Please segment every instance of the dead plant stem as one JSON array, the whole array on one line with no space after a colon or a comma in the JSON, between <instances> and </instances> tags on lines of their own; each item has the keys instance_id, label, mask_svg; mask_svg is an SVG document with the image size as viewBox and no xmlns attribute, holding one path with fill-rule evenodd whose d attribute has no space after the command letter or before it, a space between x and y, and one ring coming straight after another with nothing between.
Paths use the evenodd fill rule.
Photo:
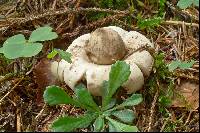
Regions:
<instances>
[{"instance_id":1,"label":"dead plant stem","mask_svg":"<svg viewBox=\"0 0 200 133\"><path fill-rule=\"evenodd\" d=\"M150 114L150 116L148 128L148 132L150 132L152 129L153 119L154 121L153 116L154 118L155 106L159 95L159 91L158 87L159 89L159 84L157 80L157 86L158 84L157 89L157 90L153 100L151 109Z\"/></svg>"},{"instance_id":2,"label":"dead plant stem","mask_svg":"<svg viewBox=\"0 0 200 133\"><path fill-rule=\"evenodd\" d=\"M11 87L11 90L4 95L0 100L0 106L2 102L15 88L22 82L22 81L24 78L23 76L15 85L12 89Z\"/></svg>"}]
</instances>

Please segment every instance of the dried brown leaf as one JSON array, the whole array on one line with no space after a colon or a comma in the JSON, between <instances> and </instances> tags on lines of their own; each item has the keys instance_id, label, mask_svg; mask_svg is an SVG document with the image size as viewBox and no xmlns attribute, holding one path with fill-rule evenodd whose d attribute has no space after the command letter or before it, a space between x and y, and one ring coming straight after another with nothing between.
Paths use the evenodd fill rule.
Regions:
<instances>
[{"instance_id":1,"label":"dried brown leaf","mask_svg":"<svg viewBox=\"0 0 200 133\"><path fill-rule=\"evenodd\" d=\"M35 81L38 86L37 91L37 103L40 104L43 100L42 98L43 92L47 86L52 85L58 85L58 81L52 74L50 69L50 65L51 61L46 58L41 59L40 61L35 67L33 71Z\"/></svg>"},{"instance_id":2,"label":"dried brown leaf","mask_svg":"<svg viewBox=\"0 0 200 133\"><path fill-rule=\"evenodd\" d=\"M173 107L186 107L190 109L194 109L194 110L198 108L199 106L199 84L189 81L184 81L179 85L177 85L176 90L178 94L174 97L172 104Z\"/></svg>"}]
</instances>

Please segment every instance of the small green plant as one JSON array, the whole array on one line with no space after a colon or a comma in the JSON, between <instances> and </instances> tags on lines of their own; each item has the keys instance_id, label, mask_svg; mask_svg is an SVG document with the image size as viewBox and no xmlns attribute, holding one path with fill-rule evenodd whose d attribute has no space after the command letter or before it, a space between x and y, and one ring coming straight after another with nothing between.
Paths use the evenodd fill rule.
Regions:
<instances>
[{"instance_id":1,"label":"small green plant","mask_svg":"<svg viewBox=\"0 0 200 133\"><path fill-rule=\"evenodd\" d=\"M191 62L183 61L183 62L179 60L175 60L177 61L173 61L168 65L169 71L173 71L178 68L183 69L187 69L191 67L192 67L195 62L194 60L189 61Z\"/></svg>"},{"instance_id":2,"label":"small green plant","mask_svg":"<svg viewBox=\"0 0 200 133\"><path fill-rule=\"evenodd\" d=\"M154 68L156 71L155 76L159 78L157 79L161 81L166 81L166 77L167 78L171 77L171 73L168 68L167 65L164 60L165 58L165 57L164 53L160 52L160 53L154 55L155 61Z\"/></svg>"},{"instance_id":3,"label":"small green plant","mask_svg":"<svg viewBox=\"0 0 200 133\"><path fill-rule=\"evenodd\" d=\"M154 72L148 81L146 85L149 88L146 96L145 96L147 100L151 101L153 98L157 90L159 90L158 103L158 107L160 112L165 114L166 112L166 108L171 106L172 100L173 94L174 96L174 90L173 92L174 86L174 79L172 78L172 74L169 70L167 65L164 61L164 57L165 57L164 53L160 52L162 53L158 53L154 54L154 60L155 58L154 66L153 68ZM163 85L164 83L164 87Z\"/></svg>"},{"instance_id":4,"label":"small green plant","mask_svg":"<svg viewBox=\"0 0 200 133\"><path fill-rule=\"evenodd\" d=\"M155 66L154 64L156 71L155 78L155 82L165 83L166 84L166 88L165 88L161 86L158 86L161 88L160 93L158 100L159 104L159 111L161 112L165 112L165 107L169 107L171 105L172 101L173 91L174 85L174 81L172 77L172 73L169 70L166 63L164 61L164 57L165 57L163 53L160 53L155 56Z\"/></svg>"},{"instance_id":5,"label":"small green plant","mask_svg":"<svg viewBox=\"0 0 200 133\"><path fill-rule=\"evenodd\" d=\"M159 104L159 111L165 115L167 114L166 110L167 110L166 108L170 107L172 103L172 99L174 95L174 84L175 86L174 81L173 79L169 80L168 78L168 82L167 85L169 85L165 88L162 88L162 89L159 96L158 100Z\"/></svg>"},{"instance_id":6,"label":"small green plant","mask_svg":"<svg viewBox=\"0 0 200 133\"><path fill-rule=\"evenodd\" d=\"M142 18L142 17L139 13L137 16L137 26L141 29L143 30L144 29L150 30L160 25L162 22L164 18L165 10L165 6L166 0L160 0L156 1L158 0L154 1L156 0L153 0L149 1L149 2L154 5L159 5L157 6L156 7L158 11L158 13L152 17L147 19L146 18ZM141 3L140 5L142 5Z\"/></svg>"},{"instance_id":7,"label":"small green plant","mask_svg":"<svg viewBox=\"0 0 200 133\"><path fill-rule=\"evenodd\" d=\"M159 9L158 16L163 17L165 12L165 6L166 0L159 0Z\"/></svg>"},{"instance_id":8,"label":"small green plant","mask_svg":"<svg viewBox=\"0 0 200 133\"><path fill-rule=\"evenodd\" d=\"M154 73L150 78L146 86L149 88L149 92L146 94L149 96L144 96L148 99L149 98L153 98L154 95L156 90L155 88L159 88L158 106L159 110L163 115L167 114L166 109L171 106L173 97L176 96L183 99L183 101L184 101L183 97L179 96L180 94L174 90L175 86L175 82L174 84L175 79L173 73L172 73L176 68L185 69L192 67L192 66L195 62L196 61L192 60L189 62L183 61L185 62L177 61L173 61L169 64L166 64L164 60L164 53L159 53L154 55L155 62L154 63L154 68L153 66ZM157 84L158 82L159 84L159 85Z\"/></svg>"},{"instance_id":9,"label":"small green plant","mask_svg":"<svg viewBox=\"0 0 200 133\"><path fill-rule=\"evenodd\" d=\"M54 32L52 32L52 28L47 26L43 27L38 28L32 32L28 40L25 39L24 35L21 34L15 35L9 38L4 42L3 47L0 48L0 53L3 53L6 58L11 59L15 59L21 57L31 57L36 55L41 51L43 46L41 42L49 40L52 40L58 37L58 35Z\"/></svg>"},{"instance_id":10,"label":"small green plant","mask_svg":"<svg viewBox=\"0 0 200 133\"><path fill-rule=\"evenodd\" d=\"M123 10L127 8L128 6L129 1L119 0L101 0L96 3L102 8L109 8Z\"/></svg>"},{"instance_id":11,"label":"small green plant","mask_svg":"<svg viewBox=\"0 0 200 133\"><path fill-rule=\"evenodd\" d=\"M48 56L46 57L50 59L54 57L58 54L59 54L61 58L70 63L72 62L71 59L71 55L72 57L71 53L64 51L63 50L54 48L52 51L53 52L51 52L47 55Z\"/></svg>"},{"instance_id":12,"label":"small green plant","mask_svg":"<svg viewBox=\"0 0 200 133\"><path fill-rule=\"evenodd\" d=\"M56 32L52 32L52 28L48 26L43 26L45 27L40 27L33 31L30 36L28 40L25 39L24 35L20 34L15 35L9 38L4 42L3 47L0 48L0 53L4 54L5 57L9 59L15 59L21 57L31 57L36 55L42 50L43 46L41 42L56 39L58 36ZM62 50L58 49L53 49L53 51L52 52L48 54L48 58L52 58L57 54L59 54L61 58L69 62L71 62L71 54Z\"/></svg>"},{"instance_id":13,"label":"small green plant","mask_svg":"<svg viewBox=\"0 0 200 133\"><path fill-rule=\"evenodd\" d=\"M191 6L192 5L199 7L199 0L179 0L177 4L178 7L182 9L185 9Z\"/></svg>"},{"instance_id":14,"label":"small green plant","mask_svg":"<svg viewBox=\"0 0 200 133\"><path fill-rule=\"evenodd\" d=\"M156 17L145 19L143 19L139 14L137 17L138 21L137 22L137 26L141 29L149 29L147 30L157 27L159 24L160 26L160 23L164 20L160 17Z\"/></svg>"},{"instance_id":15,"label":"small green plant","mask_svg":"<svg viewBox=\"0 0 200 133\"><path fill-rule=\"evenodd\" d=\"M43 95L44 101L50 105L67 104L71 104L77 107L80 107L87 110L84 115L80 115L76 117L72 116L63 116L54 121L51 127L53 131L73 131L78 128L85 128L93 124L92 131L108 131L112 132L116 131L120 132L122 131L133 132L138 131L138 127L130 125L135 117L133 111L129 107L136 105L142 102L142 98L141 94L134 94L125 100L120 104L116 104L116 99L113 98L113 96L122 84L127 81L130 74L130 66L122 61L118 61L112 65L111 70L109 74L109 80L104 82L102 86L103 93L102 100L102 106L99 106L93 99L91 95L83 84L80 84L75 87L75 94L71 97L61 88L55 85L47 87Z\"/></svg>"}]
</instances>

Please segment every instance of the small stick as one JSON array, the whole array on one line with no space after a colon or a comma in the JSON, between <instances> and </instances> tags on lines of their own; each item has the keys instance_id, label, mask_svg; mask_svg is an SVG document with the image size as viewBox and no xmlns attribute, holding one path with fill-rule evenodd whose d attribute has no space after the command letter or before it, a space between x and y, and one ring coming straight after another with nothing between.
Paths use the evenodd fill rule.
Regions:
<instances>
[{"instance_id":1,"label":"small stick","mask_svg":"<svg viewBox=\"0 0 200 133\"><path fill-rule=\"evenodd\" d=\"M80 7L78 8L70 8L59 10L55 10L57 11L50 10L44 11L44 13L33 15L28 16L25 18L7 18L6 21L8 24L2 27L0 25L0 31L4 32L10 28L12 26L17 25L15 24L20 25L26 23L30 21L36 20L51 16L54 16L73 13L79 14L78 13L96 12L103 12L117 14L123 14L125 16L129 14L130 12L127 10L123 11L119 10L106 9L98 8L84 8Z\"/></svg>"},{"instance_id":2,"label":"small stick","mask_svg":"<svg viewBox=\"0 0 200 133\"><path fill-rule=\"evenodd\" d=\"M190 111L190 112L186 121L184 125L185 126L186 126L190 119L191 115L193 112L194 111Z\"/></svg>"},{"instance_id":3,"label":"small stick","mask_svg":"<svg viewBox=\"0 0 200 133\"><path fill-rule=\"evenodd\" d=\"M12 87L10 91L3 96L0 100L0 106L1 104L4 99L5 98L19 85L24 78L23 76L18 82L18 84L17 82L13 88Z\"/></svg>"},{"instance_id":4,"label":"small stick","mask_svg":"<svg viewBox=\"0 0 200 133\"><path fill-rule=\"evenodd\" d=\"M164 129L167 124L168 121L170 117L168 117L161 128L160 132L163 132Z\"/></svg>"},{"instance_id":5,"label":"small stick","mask_svg":"<svg viewBox=\"0 0 200 133\"><path fill-rule=\"evenodd\" d=\"M181 78L191 79L194 80L199 81L199 78L197 77L191 76L181 73L175 73L174 75Z\"/></svg>"},{"instance_id":6,"label":"small stick","mask_svg":"<svg viewBox=\"0 0 200 133\"><path fill-rule=\"evenodd\" d=\"M5 77L4 75L2 79L0 76L0 83L4 82L6 80L11 79L9 78L13 77L17 75L17 73L9 73L5 75Z\"/></svg>"},{"instance_id":7,"label":"small stick","mask_svg":"<svg viewBox=\"0 0 200 133\"><path fill-rule=\"evenodd\" d=\"M7 18L8 23L9 22L16 23L22 24L20 23L26 23L26 22L34 20L39 19L50 16L60 15L64 14L75 13L92 12L104 12L108 13L121 14L125 14L125 15L129 14L129 11L114 10L110 9L94 8L84 8L81 7L77 8L71 8L59 10L54 11L52 10L45 11L44 13L35 15L31 15L25 18Z\"/></svg>"},{"instance_id":8,"label":"small stick","mask_svg":"<svg viewBox=\"0 0 200 133\"><path fill-rule=\"evenodd\" d=\"M7 100L12 103L15 107L17 106L16 103L7 97Z\"/></svg>"},{"instance_id":9,"label":"small stick","mask_svg":"<svg viewBox=\"0 0 200 133\"><path fill-rule=\"evenodd\" d=\"M17 107L17 112L16 110L17 115L16 120L17 118L16 123L17 132L21 132L21 114L19 109Z\"/></svg>"},{"instance_id":10,"label":"small stick","mask_svg":"<svg viewBox=\"0 0 200 133\"><path fill-rule=\"evenodd\" d=\"M134 49L123 58L123 60L124 60L134 53L138 52L139 51L146 50L151 54L155 53L155 49L150 46L147 44L146 44L142 46L137 47L139 48Z\"/></svg>"},{"instance_id":11,"label":"small stick","mask_svg":"<svg viewBox=\"0 0 200 133\"><path fill-rule=\"evenodd\" d=\"M46 106L46 103L45 103L42 108L42 109L35 118L37 120L42 114Z\"/></svg>"},{"instance_id":12,"label":"small stick","mask_svg":"<svg viewBox=\"0 0 200 133\"><path fill-rule=\"evenodd\" d=\"M153 119L154 113L154 111L156 103L159 93L158 89L155 95L153 100L151 109L150 114L150 116L148 128L148 132L150 132L152 128ZM158 83L157 82L157 84L158 84Z\"/></svg>"},{"instance_id":13,"label":"small stick","mask_svg":"<svg viewBox=\"0 0 200 133\"><path fill-rule=\"evenodd\" d=\"M195 23L187 23L183 21L174 21L168 20L170 21L165 21L161 24L170 25L183 25L183 23L187 26L191 26L199 28L199 24Z\"/></svg>"},{"instance_id":14,"label":"small stick","mask_svg":"<svg viewBox=\"0 0 200 133\"><path fill-rule=\"evenodd\" d=\"M53 10L55 10L56 5L57 1L58 0L54 0L52 7Z\"/></svg>"},{"instance_id":15,"label":"small stick","mask_svg":"<svg viewBox=\"0 0 200 133\"><path fill-rule=\"evenodd\" d=\"M71 38L76 36L81 32L86 31L90 29L93 29L97 27L100 27L106 24L111 22L116 19L122 18L123 17L127 15L121 14L116 14L118 15L109 16L100 20L98 20L94 22L92 22L84 26L79 26L76 28L70 33L66 33L62 35L63 38L67 37L67 36Z\"/></svg>"}]
</instances>

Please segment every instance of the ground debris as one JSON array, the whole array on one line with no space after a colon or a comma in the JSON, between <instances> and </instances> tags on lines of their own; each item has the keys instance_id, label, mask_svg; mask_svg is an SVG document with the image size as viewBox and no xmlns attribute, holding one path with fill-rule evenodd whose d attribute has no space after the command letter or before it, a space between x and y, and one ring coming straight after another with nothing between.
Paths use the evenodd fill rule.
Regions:
<instances>
[{"instance_id":1,"label":"ground debris","mask_svg":"<svg viewBox=\"0 0 200 133\"><path fill-rule=\"evenodd\" d=\"M0 0L0 48L8 37L18 34L24 34L27 38L33 30L40 26L49 25L60 35L58 39L45 43L44 48L40 55L33 57L37 62L30 74L25 76L24 80L18 84L14 90L5 98L0 106L0 132L13 132L18 130L25 131L47 132L51 131L50 126L53 121L60 116L65 114L75 116L83 113L85 111L70 105L54 106L44 106L44 102L42 97L45 87L49 85L56 84L56 80L48 72L50 59L46 59L46 56L50 51L52 47L66 50L68 46L74 39L83 34L88 33L98 28L111 25L115 25L123 28L127 30L136 30L147 36L155 44L156 52L161 52L165 53L165 59L168 64L173 60L188 61L193 59L196 62L191 69L183 70L174 72L176 79L176 94L172 103L172 107L167 107L165 115L158 111L159 105L157 99L153 111L153 116L151 109L153 98L144 97L144 102L136 107L134 111L137 116L134 123L140 131L148 131L149 125L149 118L152 116L151 131L156 131L199 132L199 126L199 58L199 12L197 7L192 7L185 10L180 10L176 5L179 0L167 0L164 18L163 22L157 27L149 30L143 29L139 29L137 23L137 16L140 12L143 18L152 18L158 10L153 10L159 5L158 3L152 6L152 2L145 0L141 0L139 4L134 0L134 11L130 13L128 8L124 10L105 9L97 8L92 1L86 0L9 0ZM3 80L0 84L0 99L14 87L20 77L11 76L11 78ZM7 73L14 73L14 65L0 55L0 81ZM65 89L68 94L72 97L73 91L67 86L62 84L61 87ZM120 93L117 98L126 99L128 94ZM90 132L90 128L86 128L77 130L83 132ZM98 14L98 19L93 21L91 18ZM29 60L28 63L33 64ZM143 91L138 92L144 94ZM17 59L12 62L17 62ZM128 22L132 19L131 23Z\"/></svg>"},{"instance_id":2,"label":"ground debris","mask_svg":"<svg viewBox=\"0 0 200 133\"><path fill-rule=\"evenodd\" d=\"M177 95L175 96L173 101L172 104L173 107L188 107L190 109L195 110L199 108L199 84L198 84L194 82L188 81L184 81L179 84L181 85L177 85L176 89L175 89L177 93Z\"/></svg>"}]
</instances>

